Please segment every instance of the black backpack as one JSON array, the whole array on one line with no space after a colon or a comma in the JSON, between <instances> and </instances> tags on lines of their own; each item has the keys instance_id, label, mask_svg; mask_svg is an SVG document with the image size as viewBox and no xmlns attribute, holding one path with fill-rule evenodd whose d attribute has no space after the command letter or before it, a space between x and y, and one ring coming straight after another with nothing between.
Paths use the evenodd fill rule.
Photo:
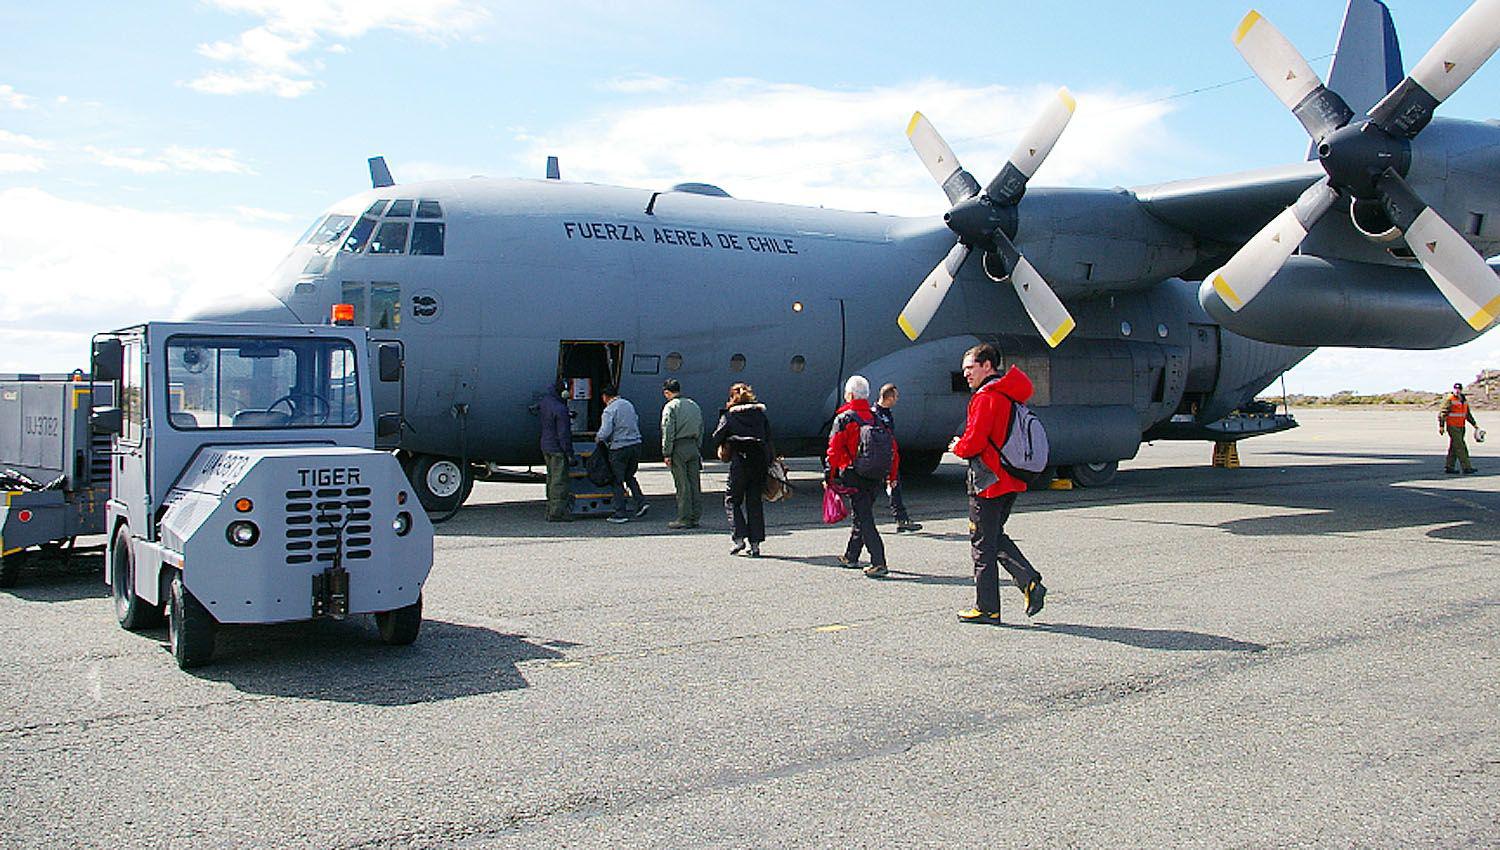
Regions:
<instances>
[{"instance_id":1,"label":"black backpack","mask_svg":"<svg viewBox=\"0 0 1500 850\"><path fill-rule=\"evenodd\" d=\"M599 442L595 444L595 449L586 460L586 471L588 479L597 487L604 487L612 485L615 480L609 457L609 449L605 443Z\"/></svg>"},{"instance_id":2,"label":"black backpack","mask_svg":"<svg viewBox=\"0 0 1500 850\"><path fill-rule=\"evenodd\" d=\"M854 414L855 421L859 422L859 433L858 452L852 463L853 470L863 478L878 481L885 481L890 475L894 459L894 439L892 433L878 417L873 417L868 423Z\"/></svg>"}]
</instances>

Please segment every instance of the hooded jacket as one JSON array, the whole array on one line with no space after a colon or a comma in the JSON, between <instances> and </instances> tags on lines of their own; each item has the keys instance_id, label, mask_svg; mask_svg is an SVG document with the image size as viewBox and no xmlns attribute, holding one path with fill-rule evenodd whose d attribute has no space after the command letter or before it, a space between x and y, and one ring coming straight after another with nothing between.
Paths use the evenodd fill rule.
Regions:
<instances>
[{"instance_id":1,"label":"hooded jacket","mask_svg":"<svg viewBox=\"0 0 1500 850\"><path fill-rule=\"evenodd\" d=\"M867 399L854 399L841 406L836 413L827 451L828 467L836 479L844 470L851 466L858 455L861 425L876 422L877 416ZM899 448L892 433L892 465L886 480L893 482L897 480L899 467Z\"/></svg>"},{"instance_id":2,"label":"hooded jacket","mask_svg":"<svg viewBox=\"0 0 1500 850\"><path fill-rule=\"evenodd\" d=\"M1011 366L1004 375L990 378L974 392L970 399L964 432L953 449L954 454L963 459L979 458L983 465L996 475L997 481L977 494L984 498L994 498L1008 493L1026 491L1026 484L1006 472L1001 465L998 447L1005 442L1012 411L1012 401L1026 402L1031 398L1034 388L1028 376L1017 367Z\"/></svg>"},{"instance_id":3,"label":"hooded jacket","mask_svg":"<svg viewBox=\"0 0 1500 850\"><path fill-rule=\"evenodd\" d=\"M726 443L743 459L768 464L772 459L769 423L764 403L755 402L735 405L721 411L719 421L710 441L716 446Z\"/></svg>"},{"instance_id":4,"label":"hooded jacket","mask_svg":"<svg viewBox=\"0 0 1500 850\"><path fill-rule=\"evenodd\" d=\"M540 445L543 453L561 454L571 458L573 454L570 412L567 406L560 397L556 387L549 385L544 389L540 402L541 436Z\"/></svg>"}]
</instances>

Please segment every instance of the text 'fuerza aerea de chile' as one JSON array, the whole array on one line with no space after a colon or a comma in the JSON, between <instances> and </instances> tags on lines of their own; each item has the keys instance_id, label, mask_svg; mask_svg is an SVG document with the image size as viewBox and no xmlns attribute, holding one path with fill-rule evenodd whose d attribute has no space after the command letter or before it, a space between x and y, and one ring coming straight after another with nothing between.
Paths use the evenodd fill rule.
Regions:
<instances>
[{"instance_id":1,"label":"text 'fuerza aerea de chile'","mask_svg":"<svg viewBox=\"0 0 1500 850\"><path fill-rule=\"evenodd\" d=\"M792 238L774 237L717 232L711 234L705 231L654 227L644 230L639 225L596 222L563 222L567 239L645 242L692 248L734 250L793 255L798 254Z\"/></svg>"}]
</instances>

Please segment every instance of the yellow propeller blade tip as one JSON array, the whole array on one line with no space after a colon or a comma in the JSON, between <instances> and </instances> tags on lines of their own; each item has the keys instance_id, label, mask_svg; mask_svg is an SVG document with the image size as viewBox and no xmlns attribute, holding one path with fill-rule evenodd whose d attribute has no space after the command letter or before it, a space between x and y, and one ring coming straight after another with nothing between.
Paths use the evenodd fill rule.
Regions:
<instances>
[{"instance_id":1,"label":"yellow propeller blade tip","mask_svg":"<svg viewBox=\"0 0 1500 850\"><path fill-rule=\"evenodd\" d=\"M920 333L915 330L903 314L898 317L898 324L909 340L915 342Z\"/></svg>"},{"instance_id":2,"label":"yellow propeller blade tip","mask_svg":"<svg viewBox=\"0 0 1500 850\"><path fill-rule=\"evenodd\" d=\"M1069 318L1049 337L1045 339L1051 349L1057 347L1063 339L1067 337L1075 327L1075 320Z\"/></svg>"},{"instance_id":3,"label":"yellow propeller blade tip","mask_svg":"<svg viewBox=\"0 0 1500 850\"><path fill-rule=\"evenodd\" d=\"M913 134L918 124L923 118L921 111L916 111L910 120L906 132L909 137Z\"/></svg>"},{"instance_id":4,"label":"yellow propeller blade tip","mask_svg":"<svg viewBox=\"0 0 1500 850\"><path fill-rule=\"evenodd\" d=\"M1233 38L1233 43L1237 45L1242 42L1250 30L1258 21L1262 20L1262 16L1256 10L1250 10L1242 20L1235 31Z\"/></svg>"},{"instance_id":5,"label":"yellow propeller blade tip","mask_svg":"<svg viewBox=\"0 0 1500 850\"><path fill-rule=\"evenodd\" d=\"M1066 87L1061 87L1057 93L1059 98L1066 106L1070 113L1076 111L1076 99L1072 96L1070 92Z\"/></svg>"},{"instance_id":6,"label":"yellow propeller blade tip","mask_svg":"<svg viewBox=\"0 0 1500 850\"><path fill-rule=\"evenodd\" d=\"M1468 323L1476 330L1483 330L1495 321L1496 316L1500 314L1500 297L1497 297L1467 319Z\"/></svg>"},{"instance_id":7,"label":"yellow propeller blade tip","mask_svg":"<svg viewBox=\"0 0 1500 850\"><path fill-rule=\"evenodd\" d=\"M1225 280L1222 275L1215 275L1213 279L1213 288L1231 309L1237 311L1243 306L1243 302L1240 298L1232 289Z\"/></svg>"}]
</instances>

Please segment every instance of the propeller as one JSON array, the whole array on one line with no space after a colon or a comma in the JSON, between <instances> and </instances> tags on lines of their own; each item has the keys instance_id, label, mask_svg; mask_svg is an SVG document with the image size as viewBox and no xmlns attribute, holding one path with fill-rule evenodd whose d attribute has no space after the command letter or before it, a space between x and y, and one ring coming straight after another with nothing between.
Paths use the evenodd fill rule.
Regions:
<instances>
[{"instance_id":1,"label":"propeller","mask_svg":"<svg viewBox=\"0 0 1500 850\"><path fill-rule=\"evenodd\" d=\"M1070 120L1077 104L1063 87L1024 134L1001 171L984 187L959 163L952 150L925 116L916 111L906 131L913 148L953 205L943 220L959 236L956 244L923 281L902 310L896 321L908 338L915 341L933 317L972 250L984 251L984 271L998 283L1009 279L1033 324L1051 347L1058 345L1076 325L1073 319L1047 283L1012 242L1017 220L1016 208L1025 191L1027 183L1051 151Z\"/></svg>"},{"instance_id":2,"label":"propeller","mask_svg":"<svg viewBox=\"0 0 1500 850\"><path fill-rule=\"evenodd\" d=\"M1500 46L1500 0L1477 0L1445 33L1405 78L1360 120L1338 94L1327 88L1287 39L1257 11L1248 12L1233 35L1236 47L1254 72L1302 124L1317 145L1318 156L1327 176L1307 189L1298 200L1249 240L1226 264L1206 278L1230 310L1238 311L1261 291L1341 195L1351 196L1356 225L1367 234L1378 238L1399 233L1444 297L1475 330L1486 329L1500 313L1500 279L1467 241L1415 193L1405 179L1411 160L1411 143L1430 121L1436 107L1461 86Z\"/></svg>"}]
</instances>

